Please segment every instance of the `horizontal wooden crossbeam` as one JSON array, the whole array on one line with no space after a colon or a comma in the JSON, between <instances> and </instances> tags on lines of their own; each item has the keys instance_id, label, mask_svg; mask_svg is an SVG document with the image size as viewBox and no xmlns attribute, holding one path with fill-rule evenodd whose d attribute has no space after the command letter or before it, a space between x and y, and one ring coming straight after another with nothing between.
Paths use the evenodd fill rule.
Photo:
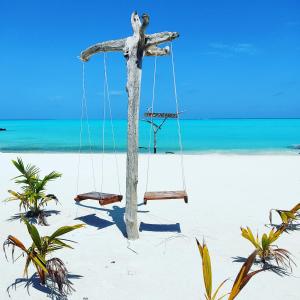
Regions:
<instances>
[{"instance_id":1,"label":"horizontal wooden crossbeam","mask_svg":"<svg viewBox=\"0 0 300 300\"><path fill-rule=\"evenodd\" d=\"M148 112L144 114L145 117L158 118L176 118L174 119L178 118L178 114L176 113L166 113L152 112Z\"/></svg>"},{"instance_id":2,"label":"horizontal wooden crossbeam","mask_svg":"<svg viewBox=\"0 0 300 300\"><path fill-rule=\"evenodd\" d=\"M156 45L170 41L174 40L175 38L179 37L179 33L175 32L161 32L159 33L149 34L145 34L145 43L144 50L146 56L158 56L165 55L169 54L169 47L161 48L156 47ZM126 52L126 42L128 38L122 38L122 39L106 41L107 42L98 43L92 46L81 52L80 59L83 61L88 61L91 56L97 53L104 52Z\"/></svg>"}]
</instances>

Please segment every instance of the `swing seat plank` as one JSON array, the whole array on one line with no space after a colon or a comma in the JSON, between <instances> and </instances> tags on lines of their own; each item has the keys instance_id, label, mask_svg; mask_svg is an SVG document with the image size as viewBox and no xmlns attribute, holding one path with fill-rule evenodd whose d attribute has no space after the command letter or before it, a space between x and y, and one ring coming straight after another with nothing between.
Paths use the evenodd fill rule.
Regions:
<instances>
[{"instance_id":1,"label":"swing seat plank","mask_svg":"<svg viewBox=\"0 0 300 300\"><path fill-rule=\"evenodd\" d=\"M77 202L79 202L85 200L96 200L100 202L98 203L102 206L113 203L117 202L121 202L123 197L122 195L105 193L95 192L90 192L88 193L79 194L73 199Z\"/></svg>"},{"instance_id":2,"label":"swing seat plank","mask_svg":"<svg viewBox=\"0 0 300 300\"><path fill-rule=\"evenodd\" d=\"M147 201L154 200L164 200L179 199L183 199L185 203L188 203L188 196L186 192L187 191L181 190L183 191L164 191L146 192L144 195L144 204L147 204Z\"/></svg>"}]
</instances>

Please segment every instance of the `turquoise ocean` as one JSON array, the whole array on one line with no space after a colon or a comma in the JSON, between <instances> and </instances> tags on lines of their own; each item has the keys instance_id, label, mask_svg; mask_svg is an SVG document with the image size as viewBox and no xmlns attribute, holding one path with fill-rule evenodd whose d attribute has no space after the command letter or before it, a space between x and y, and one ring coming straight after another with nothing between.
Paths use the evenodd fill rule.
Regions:
<instances>
[{"instance_id":1,"label":"turquoise ocean","mask_svg":"<svg viewBox=\"0 0 300 300\"><path fill-rule=\"evenodd\" d=\"M207 120L180 120L182 137L183 151L187 153L222 152L232 153L283 152L297 153L300 151L292 148L300 144L300 119L211 119ZM81 121L77 120L0 120L0 128L6 128L6 131L0 131L0 152L79 152ZM92 150L98 152L103 151L102 134L104 125L105 140L104 145L106 152L113 152L113 142L110 121L89 120L90 139L88 133L88 124L84 120L82 130L82 152L90 151L90 140ZM158 152L178 152L179 148L177 124L176 120L168 120L157 135L157 142ZM117 152L126 152L127 125L126 120L113 120ZM146 152L149 144L150 124L140 121L140 138L139 143L141 152Z\"/></svg>"}]
</instances>

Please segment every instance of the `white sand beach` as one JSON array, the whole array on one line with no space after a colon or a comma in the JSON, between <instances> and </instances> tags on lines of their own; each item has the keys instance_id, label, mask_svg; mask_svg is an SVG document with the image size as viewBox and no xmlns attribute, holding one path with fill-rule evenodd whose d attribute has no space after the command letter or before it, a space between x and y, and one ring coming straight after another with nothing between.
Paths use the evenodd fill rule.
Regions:
<instances>
[{"instance_id":1,"label":"white sand beach","mask_svg":"<svg viewBox=\"0 0 300 300\"><path fill-rule=\"evenodd\" d=\"M97 201L84 201L81 206L75 204L73 199L76 193L76 186L78 154L35 154L0 153L0 190L1 200L8 196L7 189L19 189L10 178L19 174L10 161L19 156L23 158L24 162L37 165L44 175L53 170L63 173L63 177L48 185L48 192L56 194L60 201L60 205L50 204L47 210L58 210L59 214L54 214L47 218L50 227L36 225L43 235L50 234L59 226L81 223L87 223L85 228L76 230L64 237L77 241L73 249L59 250L55 255L65 261L68 269L73 276L71 280L76 291L67 299L110 300L129 299L133 300L184 299L205 299L200 256L194 238L205 239L210 251L213 268L213 285L215 289L224 278L230 278L222 291L228 292L242 263L233 262L233 257L246 257L253 251L250 243L241 237L240 226L249 226L260 233L270 231L265 226L270 208L291 209L300 199L300 156L279 154L260 155L208 154L184 156L185 174L189 203L185 204L183 200L161 201L153 201L139 207L138 219L141 223L139 240L130 243L123 235L124 228L123 217L125 200L119 204L100 207ZM266 271L255 276L236 299L245 300L269 299L274 300L292 300L299 299L300 253L300 232L295 231L283 235L278 241L278 245L289 250L298 266L294 268L293 275L281 277L271 272ZM157 155L150 157L149 190L182 189L180 159L178 155ZM10 234L16 236L29 246L30 238L24 225L18 221L7 221L10 217L19 212L17 203L1 203L0 218L0 243ZM0 299L10 299L6 289L13 284L17 278L22 278L25 258L21 257L13 264L10 257L7 263L1 246L0 263ZM11 299L24 299L41 300L50 298L42 287L36 281L27 291L24 281L9 289ZM105 177L103 191L116 193L118 188L113 155L107 154L104 159L104 169ZM79 192L86 192L94 190L89 155L82 155L81 160ZM140 155L138 195L141 204L146 184L147 155ZM125 199L125 154L118 154L121 179L121 189ZM101 162L100 155L94 155L94 164L96 183L100 186ZM36 270L30 267L30 277Z\"/></svg>"}]
</instances>

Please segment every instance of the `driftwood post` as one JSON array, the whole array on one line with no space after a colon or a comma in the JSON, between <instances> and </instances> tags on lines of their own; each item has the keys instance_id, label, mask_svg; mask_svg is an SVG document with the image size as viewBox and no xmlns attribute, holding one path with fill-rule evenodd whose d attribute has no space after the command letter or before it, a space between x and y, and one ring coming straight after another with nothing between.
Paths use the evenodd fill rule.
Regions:
<instances>
[{"instance_id":1,"label":"driftwood post","mask_svg":"<svg viewBox=\"0 0 300 300\"><path fill-rule=\"evenodd\" d=\"M160 124L156 124L153 120L143 120L148 123L149 123L152 128L153 132L153 153L156 154L157 152L157 135L158 131L162 129L163 124L165 123L168 118L164 118L162 122Z\"/></svg>"},{"instance_id":2,"label":"driftwood post","mask_svg":"<svg viewBox=\"0 0 300 300\"><path fill-rule=\"evenodd\" d=\"M153 132L153 152L154 154L157 153L157 135L158 131L162 129L162 127L168 119L177 119L179 114L180 113L163 113L151 112L147 112L143 115L146 117L150 118L150 120L146 119L145 122L149 123L152 128ZM158 124L152 120L155 118L158 119L162 119L162 121Z\"/></svg>"},{"instance_id":3,"label":"driftwood post","mask_svg":"<svg viewBox=\"0 0 300 300\"><path fill-rule=\"evenodd\" d=\"M133 240L138 239L137 208L137 195L138 173L138 122L139 114L140 92L143 56L159 56L168 55L170 51L168 47L160 48L156 45L175 39L180 35L176 32L164 32L152 34L145 34L145 30L149 22L149 16L146 14L142 14L142 23L136 11L131 14L131 23L133 31L133 35L129 37L117 40L113 40L96 44L90 47L81 53L80 57L82 61L88 61L91 56L97 53L104 52L123 52L127 62L127 83L126 88L128 96L128 141L127 158L126 181L126 202L125 219L127 235L128 239Z\"/></svg>"}]
</instances>

